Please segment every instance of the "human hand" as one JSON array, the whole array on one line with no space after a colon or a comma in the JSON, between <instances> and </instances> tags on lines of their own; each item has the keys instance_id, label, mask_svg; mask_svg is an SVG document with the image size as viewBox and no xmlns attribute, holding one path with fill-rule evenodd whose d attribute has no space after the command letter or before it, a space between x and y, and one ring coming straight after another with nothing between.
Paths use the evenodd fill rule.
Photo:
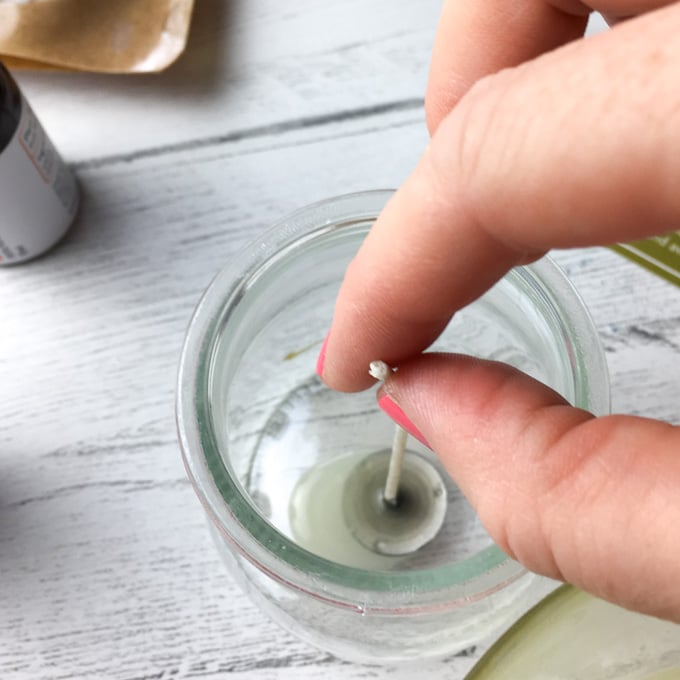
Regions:
<instances>
[{"instance_id":1,"label":"human hand","mask_svg":"<svg viewBox=\"0 0 680 680\"><path fill-rule=\"evenodd\" d=\"M568 581L618 604L680 622L680 428L656 421L624 416L596 417L570 406L554 392L509 367L456 356L419 355L444 329L454 312L474 300L514 266L535 260L551 248L604 244L660 234L680 224L680 4L673 4L624 22L605 34L574 42L585 28L588 7L569 0L549 4L543 0L458 2L445 2L435 47L427 100L428 123L434 135L417 168L388 204L345 275L321 366L324 381L333 388L353 392L372 384L365 367L377 357L400 369L382 388L380 404L427 440L475 507L497 544L532 570ZM631 0L602 0L596 8L615 19L665 4Z\"/></svg>"}]
</instances>

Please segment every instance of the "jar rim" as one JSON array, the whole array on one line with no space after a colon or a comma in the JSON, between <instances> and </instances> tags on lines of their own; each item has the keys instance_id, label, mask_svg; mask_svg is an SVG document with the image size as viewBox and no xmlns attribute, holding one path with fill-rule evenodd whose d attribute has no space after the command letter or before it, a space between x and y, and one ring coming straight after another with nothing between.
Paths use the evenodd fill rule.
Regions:
<instances>
[{"instance_id":1,"label":"jar rim","mask_svg":"<svg viewBox=\"0 0 680 680\"><path fill-rule=\"evenodd\" d=\"M238 302L242 284L273 255L301 240L316 238L349 225L373 222L393 191L380 190L338 196L307 206L278 222L244 249L219 272L198 303L187 332L180 361L176 405L176 415L180 444L186 469L195 491L215 527L238 552L264 573L288 586L335 605L364 611L423 610L453 608L491 595L522 577L527 571L493 545L460 562L412 572L376 572L338 564L307 551L256 514L222 459L214 431L209 396L210 373L222 310ZM575 404L599 414L609 410L609 397L606 361L594 324L582 300L568 279L552 261L545 259L517 270L514 275L532 279L541 285L538 290L559 313L563 331L567 336L575 379ZM246 528L243 521L244 515L253 520Z\"/></svg>"}]
</instances>

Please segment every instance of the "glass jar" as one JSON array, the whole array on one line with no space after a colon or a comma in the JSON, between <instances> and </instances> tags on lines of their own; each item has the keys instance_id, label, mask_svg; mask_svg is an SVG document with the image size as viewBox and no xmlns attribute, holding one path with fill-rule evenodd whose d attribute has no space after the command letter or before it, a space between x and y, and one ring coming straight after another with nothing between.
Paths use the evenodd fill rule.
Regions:
<instances>
[{"instance_id":1,"label":"glass jar","mask_svg":"<svg viewBox=\"0 0 680 680\"><path fill-rule=\"evenodd\" d=\"M186 469L208 516L213 538L228 568L251 598L276 621L298 636L342 658L368 663L393 663L452 654L483 639L513 621L535 600L534 577L496 548L471 507L440 466L435 455L413 440L408 445L409 453L440 475L446 492L446 518L436 538L409 554L382 554L357 540L356 527L348 526L347 487L363 460L389 447L394 425L377 407L373 390L351 395L332 392L315 375L315 361L332 316L335 299L346 267L391 193L384 191L343 196L306 207L280 222L231 261L205 292L190 323L181 359L177 401L177 422ZM487 294L456 315L433 348L507 361L551 386L572 403L599 415L609 411L609 392L605 358L591 318L568 280L547 258L512 271Z\"/></svg>"}]
</instances>

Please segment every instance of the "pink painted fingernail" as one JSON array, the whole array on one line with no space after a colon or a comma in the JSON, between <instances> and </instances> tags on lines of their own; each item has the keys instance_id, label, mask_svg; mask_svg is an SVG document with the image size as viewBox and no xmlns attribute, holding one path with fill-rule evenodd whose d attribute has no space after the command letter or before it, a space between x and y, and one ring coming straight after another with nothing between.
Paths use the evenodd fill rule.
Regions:
<instances>
[{"instance_id":1,"label":"pink painted fingernail","mask_svg":"<svg viewBox=\"0 0 680 680\"><path fill-rule=\"evenodd\" d=\"M416 439L429 448L432 448L419 430L406 415L399 405L390 398L387 394L383 394L378 400L378 405L396 424L400 426Z\"/></svg>"},{"instance_id":2,"label":"pink painted fingernail","mask_svg":"<svg viewBox=\"0 0 680 680\"><path fill-rule=\"evenodd\" d=\"M325 360L326 350L329 337L329 334L327 334L323 342L317 359L316 366L316 373L319 377L323 377L323 372Z\"/></svg>"}]
</instances>

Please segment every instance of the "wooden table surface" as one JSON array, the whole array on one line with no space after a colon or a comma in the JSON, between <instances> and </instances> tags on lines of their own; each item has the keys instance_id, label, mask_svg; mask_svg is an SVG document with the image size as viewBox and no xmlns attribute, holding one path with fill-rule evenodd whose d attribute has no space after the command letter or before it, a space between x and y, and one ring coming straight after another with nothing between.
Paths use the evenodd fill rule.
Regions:
<instances>
[{"instance_id":1,"label":"wooden table surface","mask_svg":"<svg viewBox=\"0 0 680 680\"><path fill-rule=\"evenodd\" d=\"M79 74L20 73L17 78L57 146L76 169L83 190L80 216L63 243L46 257L22 267L0 269L0 677L4 680L111 678L116 680L378 678L411 678L414 672L346 664L291 638L254 608L225 572L207 534L204 517L181 465L173 416L175 377L184 332L198 296L228 257L276 219L311 201L350 191L396 186L405 178L426 142L422 100L439 3L342 0L253 0L233 2L199 0L187 52L167 73L129 77ZM610 367L614 410L680 421L680 290L605 249L556 253L588 303L603 338ZM486 645L419 669L419 678L462 678Z\"/></svg>"}]
</instances>

